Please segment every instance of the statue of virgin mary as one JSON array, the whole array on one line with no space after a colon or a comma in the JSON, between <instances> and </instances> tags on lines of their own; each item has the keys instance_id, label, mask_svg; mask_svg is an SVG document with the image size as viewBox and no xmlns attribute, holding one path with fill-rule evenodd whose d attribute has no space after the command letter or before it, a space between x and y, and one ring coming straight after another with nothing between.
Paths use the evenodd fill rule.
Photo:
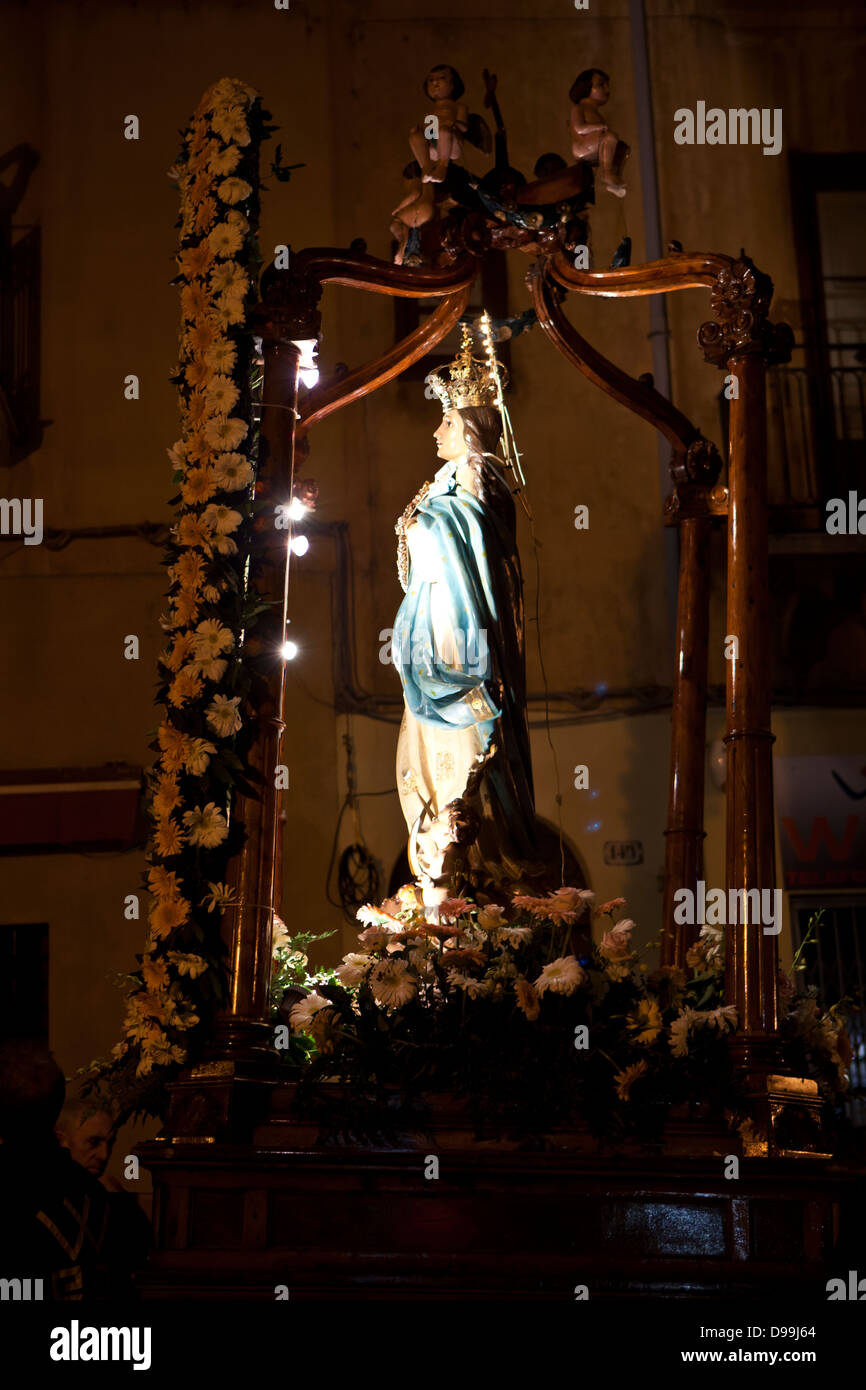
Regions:
<instances>
[{"instance_id":1,"label":"statue of virgin mary","mask_svg":"<svg viewBox=\"0 0 866 1390\"><path fill-rule=\"evenodd\" d=\"M397 523L399 576L405 595L395 621L392 655L402 683L405 707L397 749L397 787L409 834L409 862L426 905L433 907L465 884L488 888L530 881L538 856L526 700L522 576L516 541L515 504L506 464L496 451L503 434L500 367L472 356L472 331L464 325L462 346L454 363L427 378L443 406L443 417L434 435L442 466L414 497Z\"/></svg>"}]
</instances>

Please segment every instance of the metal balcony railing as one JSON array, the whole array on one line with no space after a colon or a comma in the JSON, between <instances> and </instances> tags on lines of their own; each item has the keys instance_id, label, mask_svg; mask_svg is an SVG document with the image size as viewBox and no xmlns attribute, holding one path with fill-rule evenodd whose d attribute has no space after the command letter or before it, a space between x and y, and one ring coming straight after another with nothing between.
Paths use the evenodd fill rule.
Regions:
<instances>
[{"instance_id":1,"label":"metal balcony railing","mask_svg":"<svg viewBox=\"0 0 866 1390\"><path fill-rule=\"evenodd\" d=\"M862 490L866 460L866 365L834 365L824 374L821 392L816 387L815 374L803 363L771 367L767 376L768 450L768 501L774 512L788 515L796 529L823 529L826 501L832 497L845 497L849 490ZM728 404L722 392L719 399L726 453L728 429Z\"/></svg>"}]
</instances>

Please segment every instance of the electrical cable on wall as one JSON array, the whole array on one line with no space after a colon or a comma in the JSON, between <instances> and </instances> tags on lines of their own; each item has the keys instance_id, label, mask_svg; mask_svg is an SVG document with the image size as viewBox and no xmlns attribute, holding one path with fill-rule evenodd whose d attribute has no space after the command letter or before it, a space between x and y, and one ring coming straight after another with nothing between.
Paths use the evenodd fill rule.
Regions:
<instances>
[{"instance_id":1,"label":"electrical cable on wall","mask_svg":"<svg viewBox=\"0 0 866 1390\"><path fill-rule=\"evenodd\" d=\"M365 841L361 824L358 802L360 794L356 792L353 739L348 731L348 715L346 721L347 731L341 739L346 751L346 794L338 816L326 878L326 895L333 906L341 908L347 920L355 924L357 909L365 903L379 901L381 894L381 878L378 866ZM354 839L341 853L337 866L338 902L331 895L330 888L342 820L347 809L351 809L353 819ZM392 788L384 792L375 795L391 794Z\"/></svg>"}]
</instances>

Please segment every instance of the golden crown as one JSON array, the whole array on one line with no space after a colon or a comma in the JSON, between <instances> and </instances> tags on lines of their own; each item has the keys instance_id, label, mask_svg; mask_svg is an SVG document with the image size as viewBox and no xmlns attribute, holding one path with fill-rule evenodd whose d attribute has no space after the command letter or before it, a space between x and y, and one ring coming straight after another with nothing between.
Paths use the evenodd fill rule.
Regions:
<instances>
[{"instance_id":1,"label":"golden crown","mask_svg":"<svg viewBox=\"0 0 866 1390\"><path fill-rule=\"evenodd\" d=\"M462 337L461 346L454 360L446 366L429 372L426 380L445 410L453 408L459 409L482 406L497 406L502 388L507 384L507 374L501 364L491 361L489 352L487 360L472 356L473 334L470 326L464 322L461 326ZM495 378L498 371L499 385Z\"/></svg>"}]
</instances>

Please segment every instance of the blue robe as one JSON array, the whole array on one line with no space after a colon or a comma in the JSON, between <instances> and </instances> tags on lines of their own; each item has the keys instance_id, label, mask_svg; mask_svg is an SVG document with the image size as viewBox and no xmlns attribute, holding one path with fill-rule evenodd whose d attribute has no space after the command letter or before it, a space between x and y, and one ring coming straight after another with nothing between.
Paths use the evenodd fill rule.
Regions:
<instances>
[{"instance_id":1,"label":"blue robe","mask_svg":"<svg viewBox=\"0 0 866 1390\"><path fill-rule=\"evenodd\" d=\"M465 760L468 741L460 733L475 728L475 746L486 757L480 787L482 825L472 862L475 868L509 866L535 855L534 806L526 705L522 578L516 543L513 500L500 470L490 463L484 467L484 501L457 483L454 462L441 468L429 490L412 515L412 524L422 531L413 535L410 551L424 556L423 564L410 563L406 594L395 621L392 655L402 682L406 709L420 727L415 733L423 742L426 737L440 759L450 743ZM443 632L456 640L443 646Z\"/></svg>"}]
</instances>

